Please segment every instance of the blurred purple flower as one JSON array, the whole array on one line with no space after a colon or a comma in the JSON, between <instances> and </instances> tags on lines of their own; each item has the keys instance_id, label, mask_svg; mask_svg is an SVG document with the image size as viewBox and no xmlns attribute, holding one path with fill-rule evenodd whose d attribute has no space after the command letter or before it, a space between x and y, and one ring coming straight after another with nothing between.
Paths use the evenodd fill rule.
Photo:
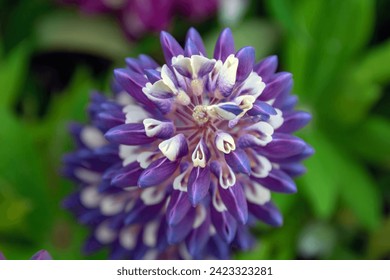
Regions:
<instances>
[{"instance_id":1,"label":"blurred purple flower","mask_svg":"<svg viewBox=\"0 0 390 280\"><path fill-rule=\"evenodd\" d=\"M145 33L150 31L157 32L167 28L175 15L179 14L194 22L202 20L210 16L216 12L218 4L218 0L62 0L63 2L78 5L82 11L93 14L98 13L108 13L115 14L121 24L126 35L131 39L136 39L140 37Z\"/></svg>"},{"instance_id":2,"label":"blurred purple flower","mask_svg":"<svg viewBox=\"0 0 390 280\"><path fill-rule=\"evenodd\" d=\"M52 258L50 254L46 251L45 250L41 250L39 251L31 257L31 260L52 260ZM0 260L6 260L5 256L0 252Z\"/></svg>"},{"instance_id":3,"label":"blurred purple flower","mask_svg":"<svg viewBox=\"0 0 390 280\"><path fill-rule=\"evenodd\" d=\"M229 258L232 248L247 250L255 243L248 229L258 220L273 226L282 226L282 216L271 200L271 192L296 193L296 186L292 178L306 172L300 162L314 152L303 140L291 135L310 121L309 113L293 110L298 99L291 94L292 74L277 71L277 59L274 55L255 64L255 49L246 46L236 52L231 31L225 28L216 44L213 59L208 59L201 37L195 29L190 29L183 49L169 33L161 32L161 42L166 64L159 66L153 59L144 55L126 60L127 67L115 70L115 99L109 99L97 93L93 94L89 111L91 125L73 125L71 129L78 145L77 151L65 157L65 174L82 187L65 201L65 206L73 211L81 222L93 228L85 248L88 253L108 245L111 249L111 258Z\"/></svg>"}]
</instances>

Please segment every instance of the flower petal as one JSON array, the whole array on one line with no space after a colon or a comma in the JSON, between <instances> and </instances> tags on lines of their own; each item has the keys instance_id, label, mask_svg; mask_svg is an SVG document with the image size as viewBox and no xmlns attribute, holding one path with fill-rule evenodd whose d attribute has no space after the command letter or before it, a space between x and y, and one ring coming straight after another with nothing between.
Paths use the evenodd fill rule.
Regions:
<instances>
[{"instance_id":1,"label":"flower petal","mask_svg":"<svg viewBox=\"0 0 390 280\"><path fill-rule=\"evenodd\" d=\"M277 169L272 169L272 170L268 175L267 177L263 178L257 178L252 176L251 178L266 188L272 191L284 193L295 193L297 190L295 182L293 181L291 177L281 170Z\"/></svg>"},{"instance_id":2,"label":"flower petal","mask_svg":"<svg viewBox=\"0 0 390 280\"><path fill-rule=\"evenodd\" d=\"M179 161L170 161L167 157L163 157L151 163L143 172L140 176L138 182L138 186L143 188L153 186L159 185L171 176L176 170L179 165Z\"/></svg>"},{"instance_id":3,"label":"flower petal","mask_svg":"<svg viewBox=\"0 0 390 280\"><path fill-rule=\"evenodd\" d=\"M249 76L253 69L255 61L255 51L253 47L245 47L241 49L236 53L236 57L238 58L239 62L237 70L237 75L236 79L238 83L243 81Z\"/></svg>"},{"instance_id":4,"label":"flower petal","mask_svg":"<svg viewBox=\"0 0 390 280\"><path fill-rule=\"evenodd\" d=\"M250 161L246 153L243 149L236 149L236 150L229 153L230 154L225 154L225 159L227 164L231 167L234 172L238 173L242 173L247 175L251 175L251 170Z\"/></svg>"},{"instance_id":5,"label":"flower petal","mask_svg":"<svg viewBox=\"0 0 390 280\"><path fill-rule=\"evenodd\" d=\"M170 225L175 225L179 223L187 214L191 207L191 204L188 198L188 196L187 192L183 192L178 190L174 190L171 195L171 198L168 204L166 212L167 223Z\"/></svg>"},{"instance_id":6,"label":"flower petal","mask_svg":"<svg viewBox=\"0 0 390 280\"><path fill-rule=\"evenodd\" d=\"M191 172L189 177L188 184L188 193L190 201L192 204L194 206L200 203L207 194L209 190L211 181L210 172L210 168L207 166L203 167L205 168L199 167L194 167Z\"/></svg>"},{"instance_id":7,"label":"flower petal","mask_svg":"<svg viewBox=\"0 0 390 280\"><path fill-rule=\"evenodd\" d=\"M111 142L116 144L135 145L140 145L152 143L156 139L153 137L147 137L143 124L133 123L129 123L114 127L107 131L105 135L106 139Z\"/></svg>"},{"instance_id":8,"label":"flower petal","mask_svg":"<svg viewBox=\"0 0 390 280\"><path fill-rule=\"evenodd\" d=\"M214 54L214 58L218 60L222 60L224 62L228 56L235 53L234 41L232 33L230 29L226 27L220 34L215 46Z\"/></svg>"},{"instance_id":9,"label":"flower petal","mask_svg":"<svg viewBox=\"0 0 390 280\"><path fill-rule=\"evenodd\" d=\"M162 31L160 35L160 40L165 59L166 63L170 66L172 61L172 57L174 57L180 55L184 55L184 51L183 49L173 36L168 33L164 31Z\"/></svg>"},{"instance_id":10,"label":"flower petal","mask_svg":"<svg viewBox=\"0 0 390 280\"><path fill-rule=\"evenodd\" d=\"M230 188L226 189L219 187L218 189L220 196L228 211L238 222L242 224L246 224L248 217L248 209L247 204L242 185L237 181L236 184Z\"/></svg>"}]
</instances>

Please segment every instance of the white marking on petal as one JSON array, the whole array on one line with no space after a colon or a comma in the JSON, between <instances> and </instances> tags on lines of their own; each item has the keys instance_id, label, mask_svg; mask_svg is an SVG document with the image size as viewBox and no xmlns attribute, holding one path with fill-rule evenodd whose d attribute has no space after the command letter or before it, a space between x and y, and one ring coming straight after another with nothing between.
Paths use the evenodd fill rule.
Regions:
<instances>
[{"instance_id":1,"label":"white marking on petal","mask_svg":"<svg viewBox=\"0 0 390 280\"><path fill-rule=\"evenodd\" d=\"M173 182L173 187L176 191L177 190L184 192L187 192L187 182L182 181L189 178L185 178L189 171L189 169L186 170L186 171L175 177L175 178Z\"/></svg>"},{"instance_id":2,"label":"white marking on petal","mask_svg":"<svg viewBox=\"0 0 390 280\"><path fill-rule=\"evenodd\" d=\"M117 102L118 103L123 106L126 106L130 104L134 104L134 101L129 94L125 91L121 91L121 92L117 94L116 98L115 98Z\"/></svg>"},{"instance_id":3,"label":"white marking on petal","mask_svg":"<svg viewBox=\"0 0 390 280\"><path fill-rule=\"evenodd\" d=\"M198 167L199 166L203 168L206 166L206 156L202 143L202 141L199 141L196 147L193 152L191 157L193 164L194 167Z\"/></svg>"},{"instance_id":4,"label":"white marking on petal","mask_svg":"<svg viewBox=\"0 0 390 280\"><path fill-rule=\"evenodd\" d=\"M144 128L147 136L149 137L153 137L159 133L162 128L161 126L163 122L150 118L148 118L143 120Z\"/></svg>"},{"instance_id":5,"label":"white marking on petal","mask_svg":"<svg viewBox=\"0 0 390 280\"><path fill-rule=\"evenodd\" d=\"M136 203L136 199L133 199L129 201L125 207L125 212L128 213L133 210L134 207ZM131 189L134 190L134 188Z\"/></svg>"},{"instance_id":6,"label":"white marking on petal","mask_svg":"<svg viewBox=\"0 0 390 280\"><path fill-rule=\"evenodd\" d=\"M248 201L258 205L263 205L271 200L271 191L256 182L252 182L251 186L246 186L245 189L245 194Z\"/></svg>"},{"instance_id":7,"label":"white marking on petal","mask_svg":"<svg viewBox=\"0 0 390 280\"><path fill-rule=\"evenodd\" d=\"M96 186L88 186L81 191L80 196L80 200L83 205L87 208L94 208L98 207L101 200L101 196L98 191Z\"/></svg>"},{"instance_id":8,"label":"white marking on petal","mask_svg":"<svg viewBox=\"0 0 390 280\"><path fill-rule=\"evenodd\" d=\"M246 128L246 130L251 130L249 131L255 132L256 138L254 138L256 144L261 146L265 146L266 145L272 141L272 136L274 132L274 130L272 126L266 122L261 121Z\"/></svg>"},{"instance_id":9,"label":"white marking on petal","mask_svg":"<svg viewBox=\"0 0 390 280\"><path fill-rule=\"evenodd\" d=\"M218 193L214 193L213 197L212 198L212 202L215 209L219 212L227 211L227 209L225 205L221 199L219 195L216 194Z\"/></svg>"},{"instance_id":10,"label":"white marking on petal","mask_svg":"<svg viewBox=\"0 0 390 280\"><path fill-rule=\"evenodd\" d=\"M117 214L123 210L125 205L125 201L124 200L119 198L114 195L109 195L111 196L105 196L102 200L100 204L100 209L102 214L108 216L112 216Z\"/></svg>"},{"instance_id":11,"label":"white marking on petal","mask_svg":"<svg viewBox=\"0 0 390 280\"><path fill-rule=\"evenodd\" d=\"M147 224L144 229L143 236L143 243L148 246L151 247L155 247L157 242L157 234L159 223L156 222L158 221L154 221Z\"/></svg>"},{"instance_id":12,"label":"white marking on petal","mask_svg":"<svg viewBox=\"0 0 390 280\"><path fill-rule=\"evenodd\" d=\"M130 104L126 106L121 110L126 114L126 123L136 123L140 122L149 116L147 112L140 107L140 106L132 104Z\"/></svg>"},{"instance_id":13,"label":"white marking on petal","mask_svg":"<svg viewBox=\"0 0 390 280\"><path fill-rule=\"evenodd\" d=\"M119 157L123 160L122 165L125 166L133 162L137 159L137 154L136 152L139 147L135 146L119 145Z\"/></svg>"},{"instance_id":14,"label":"white marking on petal","mask_svg":"<svg viewBox=\"0 0 390 280\"><path fill-rule=\"evenodd\" d=\"M248 77L244 82L240 90L241 93L245 95L249 95L253 96L255 100L259 97L264 90L266 86L261 77L255 72L251 72L251 73Z\"/></svg>"},{"instance_id":15,"label":"white marking on petal","mask_svg":"<svg viewBox=\"0 0 390 280\"><path fill-rule=\"evenodd\" d=\"M280 109L276 108L275 109L277 113L276 115L270 115L270 120L269 118L268 122L275 130L279 128L283 124L284 120L282 111Z\"/></svg>"},{"instance_id":16,"label":"white marking on petal","mask_svg":"<svg viewBox=\"0 0 390 280\"><path fill-rule=\"evenodd\" d=\"M224 132L218 131L215 139L215 143L218 150L226 154L229 154L230 152L235 150L236 148L235 142L233 138L230 134Z\"/></svg>"},{"instance_id":17,"label":"white marking on petal","mask_svg":"<svg viewBox=\"0 0 390 280\"><path fill-rule=\"evenodd\" d=\"M120 233L119 237L119 241L120 243L125 249L130 250L134 249L135 245L136 246L139 229L138 227L132 226L131 227L123 229Z\"/></svg>"},{"instance_id":18,"label":"white marking on petal","mask_svg":"<svg viewBox=\"0 0 390 280\"><path fill-rule=\"evenodd\" d=\"M158 147L162 154L166 157L171 161L176 161L180 150L182 137L180 134L177 135L171 138L161 142L158 146Z\"/></svg>"},{"instance_id":19,"label":"white marking on petal","mask_svg":"<svg viewBox=\"0 0 390 280\"><path fill-rule=\"evenodd\" d=\"M99 173L88 170L84 168L76 168L74 171L75 176L81 180L87 183L91 184L95 184L100 183L101 177L101 176Z\"/></svg>"},{"instance_id":20,"label":"white marking on petal","mask_svg":"<svg viewBox=\"0 0 390 280\"><path fill-rule=\"evenodd\" d=\"M236 183L236 177L232 169L227 165L225 169L224 167L219 175L219 183L222 188L227 189L232 186Z\"/></svg>"},{"instance_id":21,"label":"white marking on petal","mask_svg":"<svg viewBox=\"0 0 390 280\"><path fill-rule=\"evenodd\" d=\"M255 166L251 168L251 175L257 178L263 178L267 177L269 173L272 169L272 165L270 161L265 157L257 154L255 154L256 159Z\"/></svg>"},{"instance_id":22,"label":"white marking on petal","mask_svg":"<svg viewBox=\"0 0 390 280\"><path fill-rule=\"evenodd\" d=\"M80 138L83 143L90 149L99 148L107 144L108 143L104 136L102 132L96 128L91 126L87 126L82 129L82 130L80 134Z\"/></svg>"},{"instance_id":23,"label":"white marking on petal","mask_svg":"<svg viewBox=\"0 0 390 280\"><path fill-rule=\"evenodd\" d=\"M162 191L157 191L155 188L151 187L152 188L147 188L141 192L140 198L143 202L144 204L148 206L157 204L162 201L165 196L165 193Z\"/></svg>"},{"instance_id":24,"label":"white marking on petal","mask_svg":"<svg viewBox=\"0 0 390 280\"><path fill-rule=\"evenodd\" d=\"M210 236L212 236L216 234L217 233L215 227L212 225L210 225L210 229L209 230Z\"/></svg>"},{"instance_id":25,"label":"white marking on petal","mask_svg":"<svg viewBox=\"0 0 390 280\"><path fill-rule=\"evenodd\" d=\"M187 246L186 248L185 242L181 242L183 243L180 243L179 248L179 252L181 257L185 260L192 260L193 258L188 251Z\"/></svg>"},{"instance_id":26,"label":"white marking on petal","mask_svg":"<svg viewBox=\"0 0 390 280\"><path fill-rule=\"evenodd\" d=\"M151 152L145 151L146 152L142 152L136 157L137 163L138 161L141 167L141 168L145 169L152 163L153 155L155 155L155 152Z\"/></svg>"},{"instance_id":27,"label":"white marking on petal","mask_svg":"<svg viewBox=\"0 0 390 280\"><path fill-rule=\"evenodd\" d=\"M199 206L198 211L197 211L195 220L193 225L193 229L195 229L197 228L205 221L207 213L205 208L203 206Z\"/></svg>"},{"instance_id":28,"label":"white marking on petal","mask_svg":"<svg viewBox=\"0 0 390 280\"><path fill-rule=\"evenodd\" d=\"M116 237L116 232L111 229L110 229L106 223L103 223L99 225L95 231L95 236L98 241L103 244L108 244L114 241Z\"/></svg>"},{"instance_id":29,"label":"white marking on petal","mask_svg":"<svg viewBox=\"0 0 390 280\"><path fill-rule=\"evenodd\" d=\"M230 54L222 66L219 73L218 84L220 88L232 88L234 85L236 81L237 70L239 62L239 60L233 55L235 54Z\"/></svg>"},{"instance_id":30,"label":"white marking on petal","mask_svg":"<svg viewBox=\"0 0 390 280\"><path fill-rule=\"evenodd\" d=\"M177 93L177 89L175 84L172 80L169 74L170 69L168 67L165 63L162 67L161 72L161 77L163 82L170 90L173 94L175 94Z\"/></svg>"},{"instance_id":31,"label":"white marking on petal","mask_svg":"<svg viewBox=\"0 0 390 280\"><path fill-rule=\"evenodd\" d=\"M144 260L156 260L156 257L157 259L159 253L158 250L148 250L144 256L143 257Z\"/></svg>"}]
</instances>

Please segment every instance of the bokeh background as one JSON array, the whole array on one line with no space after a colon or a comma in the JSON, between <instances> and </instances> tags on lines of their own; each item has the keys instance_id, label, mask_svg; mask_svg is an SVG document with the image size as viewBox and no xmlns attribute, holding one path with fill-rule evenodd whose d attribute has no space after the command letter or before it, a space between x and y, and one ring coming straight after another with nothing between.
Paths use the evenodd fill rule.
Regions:
<instances>
[{"instance_id":1,"label":"bokeh background","mask_svg":"<svg viewBox=\"0 0 390 280\"><path fill-rule=\"evenodd\" d=\"M186 16L176 15L166 29L182 42L189 26L198 28L211 50L219 32L226 26L231 26L238 47L249 45L255 46L257 59L273 54L279 55L280 69L294 74L294 92L299 96L301 108L312 113L314 121L298 134L316 149L316 154L305 162L308 172L298 180L298 193L293 195L273 195L284 216L284 227L275 229L259 224L253 231L259 240L258 246L249 252L236 252L235 257L239 259L390 259L390 15L390 0L221 0L217 11L202 19L189 22ZM55 259L105 259L107 255L105 251L89 256L82 255L81 248L88 231L61 207L61 200L76 187L60 176L61 156L73 148L67 128L71 121L85 122L86 118L85 110L91 89L96 89L108 92L113 68L124 65L124 58L146 53L161 61L162 57L157 33L148 33L135 40L128 40L113 14L92 15L81 12L76 6L60 4L53 0L0 0L0 249L9 259L27 259L36 251L43 248L49 250Z\"/></svg>"}]
</instances>

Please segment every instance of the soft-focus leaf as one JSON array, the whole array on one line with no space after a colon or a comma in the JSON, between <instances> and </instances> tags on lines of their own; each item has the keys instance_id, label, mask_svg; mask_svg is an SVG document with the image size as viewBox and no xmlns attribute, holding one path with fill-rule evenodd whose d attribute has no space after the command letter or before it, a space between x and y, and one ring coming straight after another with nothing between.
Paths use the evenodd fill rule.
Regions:
<instances>
[{"instance_id":1,"label":"soft-focus leaf","mask_svg":"<svg viewBox=\"0 0 390 280\"><path fill-rule=\"evenodd\" d=\"M327 140L325 136L316 131L309 131L304 139L315 149L315 154L304 162L307 169L307 172L299 181L303 184L299 191L307 197L316 215L321 218L329 218L333 213L335 209L339 191L339 183L341 174L339 172L340 169L338 160L340 155L336 148Z\"/></svg>"},{"instance_id":2,"label":"soft-focus leaf","mask_svg":"<svg viewBox=\"0 0 390 280\"><path fill-rule=\"evenodd\" d=\"M25 76L27 72L27 64L30 52L29 45L25 43L22 43L11 52L4 60L0 65L0 86L1 90L0 99L0 108L6 108L10 109L10 107L24 80Z\"/></svg>"},{"instance_id":3,"label":"soft-focus leaf","mask_svg":"<svg viewBox=\"0 0 390 280\"><path fill-rule=\"evenodd\" d=\"M378 46L366 53L362 60L356 67L356 75L358 79L379 83L387 83L390 79L390 64L386 62L390 61L390 39L384 43Z\"/></svg>"},{"instance_id":4,"label":"soft-focus leaf","mask_svg":"<svg viewBox=\"0 0 390 280\"><path fill-rule=\"evenodd\" d=\"M57 13L53 13L42 19L37 26L37 44L43 49L51 49L69 50L79 52L83 52L106 56L115 60L121 60L129 54L130 45L124 37L117 25L108 18L102 17L79 15L61 12Z\"/></svg>"}]
</instances>

